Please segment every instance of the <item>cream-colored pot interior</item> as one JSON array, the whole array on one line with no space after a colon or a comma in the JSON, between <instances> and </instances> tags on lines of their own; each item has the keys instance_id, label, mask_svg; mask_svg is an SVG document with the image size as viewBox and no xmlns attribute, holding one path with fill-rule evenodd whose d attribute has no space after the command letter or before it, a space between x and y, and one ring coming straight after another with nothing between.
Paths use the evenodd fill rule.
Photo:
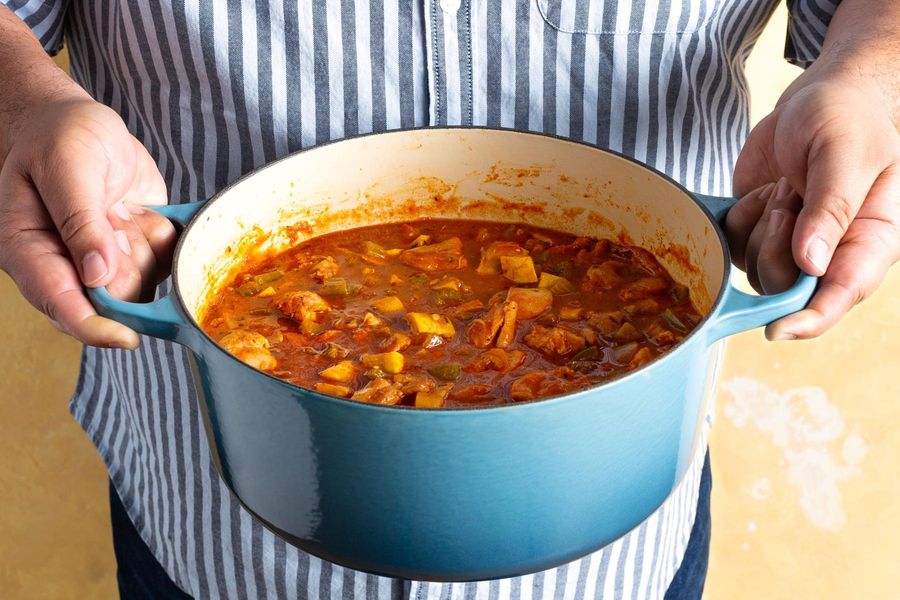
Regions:
<instances>
[{"instance_id":1,"label":"cream-colored pot interior","mask_svg":"<svg viewBox=\"0 0 900 600\"><path fill-rule=\"evenodd\" d=\"M175 271L184 303L194 319L200 319L207 300L250 251L272 251L319 234L376 223L408 220L423 217L524 222L583 235L621 239L652 250L676 280L688 286L701 314L708 314L724 280L724 257L719 239L707 216L682 189L643 166L622 157L581 144L534 134L483 129L423 129L372 135L326 145L285 158L258 171L221 193L201 214L183 240Z\"/></svg>"}]
</instances>

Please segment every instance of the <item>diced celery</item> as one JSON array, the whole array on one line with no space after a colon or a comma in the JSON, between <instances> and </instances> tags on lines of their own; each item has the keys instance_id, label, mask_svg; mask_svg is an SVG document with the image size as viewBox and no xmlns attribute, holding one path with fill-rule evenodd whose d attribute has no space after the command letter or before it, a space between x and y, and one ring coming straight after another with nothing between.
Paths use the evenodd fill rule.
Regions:
<instances>
[{"instance_id":1,"label":"diced celery","mask_svg":"<svg viewBox=\"0 0 900 600\"><path fill-rule=\"evenodd\" d=\"M673 313L670 309L666 309L663 313L663 317L667 322L670 325L674 328L682 332L687 331L687 327L681 320L678 316Z\"/></svg>"},{"instance_id":2,"label":"diced celery","mask_svg":"<svg viewBox=\"0 0 900 600\"><path fill-rule=\"evenodd\" d=\"M443 381L454 382L458 380L461 374L461 367L457 364L452 363L448 364L436 365L435 366L428 368L428 372L433 376Z\"/></svg>"},{"instance_id":3,"label":"diced celery","mask_svg":"<svg viewBox=\"0 0 900 600\"><path fill-rule=\"evenodd\" d=\"M435 304L441 307L451 305L456 305L462 302L463 297L460 291L456 289L446 288L440 288L432 295L432 299Z\"/></svg>"},{"instance_id":4,"label":"diced celery","mask_svg":"<svg viewBox=\"0 0 900 600\"><path fill-rule=\"evenodd\" d=\"M385 250L383 247L376 243L367 240L363 242L363 251L365 254L379 258L385 258Z\"/></svg>"},{"instance_id":5,"label":"diced celery","mask_svg":"<svg viewBox=\"0 0 900 600\"><path fill-rule=\"evenodd\" d=\"M327 279L323 283L320 291L320 295L333 297L346 296L350 294L350 288L346 279L341 277L335 277Z\"/></svg>"},{"instance_id":6,"label":"diced celery","mask_svg":"<svg viewBox=\"0 0 900 600\"><path fill-rule=\"evenodd\" d=\"M307 317L302 319L300 326L301 332L306 335L315 335L319 333L323 330L323 326L311 318Z\"/></svg>"},{"instance_id":7,"label":"diced celery","mask_svg":"<svg viewBox=\"0 0 900 600\"><path fill-rule=\"evenodd\" d=\"M624 364L628 363L634 356L638 349L638 344L635 342L632 342L616 347L612 349L612 354L614 359L617 363Z\"/></svg>"},{"instance_id":8,"label":"diced celery","mask_svg":"<svg viewBox=\"0 0 900 600\"><path fill-rule=\"evenodd\" d=\"M332 342L327 342L322 353L326 356L333 359L341 359L345 358L350 354L349 350L337 344Z\"/></svg>"},{"instance_id":9,"label":"diced celery","mask_svg":"<svg viewBox=\"0 0 900 600\"><path fill-rule=\"evenodd\" d=\"M574 361L581 361L596 360L599 356L599 349L595 346L588 346L582 350L577 353L572 359Z\"/></svg>"}]
</instances>

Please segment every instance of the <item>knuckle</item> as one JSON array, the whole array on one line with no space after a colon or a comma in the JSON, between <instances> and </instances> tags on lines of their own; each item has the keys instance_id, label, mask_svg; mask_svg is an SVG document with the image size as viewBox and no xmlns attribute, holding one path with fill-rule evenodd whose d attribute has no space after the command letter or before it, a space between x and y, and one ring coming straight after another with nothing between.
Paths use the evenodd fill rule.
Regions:
<instances>
[{"instance_id":1,"label":"knuckle","mask_svg":"<svg viewBox=\"0 0 900 600\"><path fill-rule=\"evenodd\" d=\"M96 221L96 212L89 208L75 208L64 217L58 227L59 234L63 241L68 244L87 230Z\"/></svg>"},{"instance_id":2,"label":"knuckle","mask_svg":"<svg viewBox=\"0 0 900 600\"><path fill-rule=\"evenodd\" d=\"M846 231L855 216L855 212L853 204L845 194L834 191L829 191L823 196L827 199L817 208L817 213L829 221L842 231Z\"/></svg>"}]
</instances>

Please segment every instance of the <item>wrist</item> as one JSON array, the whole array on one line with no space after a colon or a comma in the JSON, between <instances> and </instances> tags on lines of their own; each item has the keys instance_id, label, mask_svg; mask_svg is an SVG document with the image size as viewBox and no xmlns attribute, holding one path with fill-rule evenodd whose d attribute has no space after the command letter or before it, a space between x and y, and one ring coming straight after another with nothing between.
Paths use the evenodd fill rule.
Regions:
<instances>
[{"instance_id":1,"label":"wrist","mask_svg":"<svg viewBox=\"0 0 900 600\"><path fill-rule=\"evenodd\" d=\"M50 72L44 73L42 77L32 79L29 85L21 87L4 99L5 107L0 116L0 165L13 146L17 138L27 126L34 116L45 111L54 106L72 102L91 100L90 95L53 64L56 73Z\"/></svg>"}]
</instances>

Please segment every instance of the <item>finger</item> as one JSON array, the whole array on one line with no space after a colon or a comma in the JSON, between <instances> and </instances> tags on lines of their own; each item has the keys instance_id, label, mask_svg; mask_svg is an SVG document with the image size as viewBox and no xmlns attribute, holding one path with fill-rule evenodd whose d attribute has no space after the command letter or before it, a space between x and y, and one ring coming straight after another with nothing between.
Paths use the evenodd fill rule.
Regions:
<instances>
[{"instance_id":1,"label":"finger","mask_svg":"<svg viewBox=\"0 0 900 600\"><path fill-rule=\"evenodd\" d=\"M798 216L793 236L793 252L796 263L806 272L815 275L825 274L835 250L855 217L872 186L885 167L883 160L868 147L865 139L832 136L824 140L813 144L808 154L803 207Z\"/></svg>"},{"instance_id":2,"label":"finger","mask_svg":"<svg viewBox=\"0 0 900 600\"><path fill-rule=\"evenodd\" d=\"M168 219L151 210L147 210L140 206L126 203L126 206L131 213L133 222L139 227L144 237L147 241L155 257L156 273L156 283L160 282L169 276L177 234L175 227Z\"/></svg>"},{"instance_id":3,"label":"finger","mask_svg":"<svg viewBox=\"0 0 900 600\"><path fill-rule=\"evenodd\" d=\"M126 326L98 315L84 294L81 282L68 257L66 248L53 232L35 230L19 238L10 250L15 255L8 261L7 270L17 284L24 297L62 330L85 344L101 347L136 348L139 342L139 336Z\"/></svg>"},{"instance_id":4,"label":"finger","mask_svg":"<svg viewBox=\"0 0 900 600\"><path fill-rule=\"evenodd\" d=\"M60 150L44 158L42 164L32 168L32 179L37 193L44 201L46 208L71 256L84 284L90 287L105 286L113 280L119 267L119 247L116 242L113 229L107 218L107 209L111 202L106 202L105 174L95 161L75 161L68 157L58 156Z\"/></svg>"},{"instance_id":5,"label":"finger","mask_svg":"<svg viewBox=\"0 0 900 600\"><path fill-rule=\"evenodd\" d=\"M774 183L769 183L755 189L742 197L731 209L726 216L725 229L733 264L743 269L745 265L745 255L747 242L756 224L760 219L775 185Z\"/></svg>"},{"instance_id":6,"label":"finger","mask_svg":"<svg viewBox=\"0 0 900 600\"><path fill-rule=\"evenodd\" d=\"M885 277L889 264L885 260L873 259L873 252L876 256L880 250L864 243L841 245L836 252L828 272L821 279L815 294L805 309L774 322L766 328L766 337L771 340L809 339L821 335L833 326L854 306L870 295L878 286Z\"/></svg>"},{"instance_id":7,"label":"finger","mask_svg":"<svg viewBox=\"0 0 900 600\"><path fill-rule=\"evenodd\" d=\"M127 261L131 263L129 271L133 270L137 281L128 283L129 287L122 290L126 299L133 300L145 299L152 296L152 292L155 288L157 277L156 257L148 241L139 227L132 219L132 215L123 203L118 202L110 209L108 217L115 230L116 240ZM112 293L116 283L115 279L108 287Z\"/></svg>"},{"instance_id":8,"label":"finger","mask_svg":"<svg viewBox=\"0 0 900 600\"><path fill-rule=\"evenodd\" d=\"M782 177L775 184L766 204L747 240L743 268L752 287L757 291L763 293L758 273L758 262L759 250L767 234L769 214L773 207L784 207L793 193L787 180Z\"/></svg>"},{"instance_id":9,"label":"finger","mask_svg":"<svg viewBox=\"0 0 900 600\"><path fill-rule=\"evenodd\" d=\"M773 146L779 111L776 110L761 120L752 130L740 153L735 165L733 181L733 191L739 198L771 182L777 181L782 174L781 170L775 162L775 154Z\"/></svg>"},{"instance_id":10,"label":"finger","mask_svg":"<svg viewBox=\"0 0 900 600\"><path fill-rule=\"evenodd\" d=\"M751 285L760 293L766 293L760 274L760 256L761 250L767 243L770 235L771 217L773 211L784 211L795 215L801 205L801 200L791 187L786 178L781 178L776 185L767 203L766 207L749 239L746 254L746 271ZM780 259L780 264L793 265L793 260L789 250L785 257ZM792 230L788 230L789 239Z\"/></svg>"},{"instance_id":11,"label":"finger","mask_svg":"<svg viewBox=\"0 0 900 600\"><path fill-rule=\"evenodd\" d=\"M767 221L765 238L759 250L757 262L757 275L759 286L764 294L773 294L787 290L796 281L800 271L794 262L791 250L792 233L796 219L793 211L783 208L778 208L770 211Z\"/></svg>"}]
</instances>

